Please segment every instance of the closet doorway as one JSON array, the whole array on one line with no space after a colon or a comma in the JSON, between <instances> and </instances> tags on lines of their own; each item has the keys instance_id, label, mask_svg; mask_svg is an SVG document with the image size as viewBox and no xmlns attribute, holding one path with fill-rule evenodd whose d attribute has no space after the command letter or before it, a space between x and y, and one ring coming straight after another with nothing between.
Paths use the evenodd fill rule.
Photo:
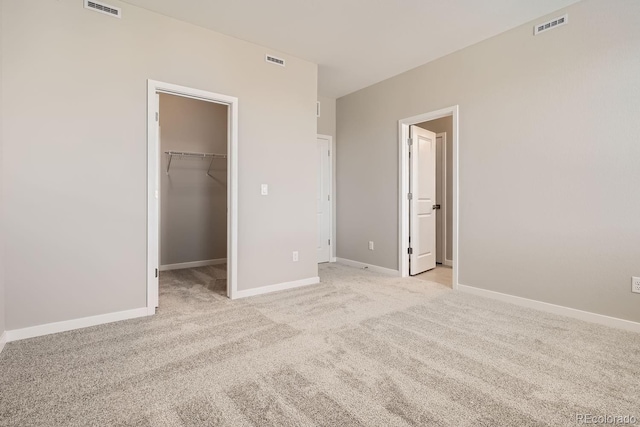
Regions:
<instances>
[{"instance_id":1,"label":"closet doorway","mask_svg":"<svg viewBox=\"0 0 640 427\"><path fill-rule=\"evenodd\" d=\"M234 298L237 287L237 115L238 102L236 98L155 81L148 81L148 243L147 306L151 315L159 305L159 280L193 280L214 292Z\"/></svg>"},{"instance_id":2,"label":"closet doorway","mask_svg":"<svg viewBox=\"0 0 640 427\"><path fill-rule=\"evenodd\" d=\"M459 176L458 159L458 127L459 107L456 105L439 110L399 120L398 157L399 182L398 203L399 208L398 253L398 261L401 277L407 277L411 274L410 267L410 259L414 252L415 238L411 234L410 220L411 205L415 200L410 187L410 161L417 158L409 156L414 143L411 133L411 127L425 127L430 129L437 144L438 138L445 147L445 151L440 150L439 156L445 165L440 171L441 183L439 200L437 187L435 192L436 201L435 205L439 204L446 209L434 209L439 212L446 211L446 215L442 215L441 221L436 221L436 232L439 227L444 237L439 241L446 243L440 250L435 262L442 262L443 266L437 267L433 273L433 277L425 277L426 280L440 279L440 276L446 276L446 280L455 291L458 287L458 272L459 268L458 247L458 180ZM431 211L435 208L432 202ZM434 153L439 154L437 148ZM442 127L446 124L446 129Z\"/></svg>"}]
</instances>

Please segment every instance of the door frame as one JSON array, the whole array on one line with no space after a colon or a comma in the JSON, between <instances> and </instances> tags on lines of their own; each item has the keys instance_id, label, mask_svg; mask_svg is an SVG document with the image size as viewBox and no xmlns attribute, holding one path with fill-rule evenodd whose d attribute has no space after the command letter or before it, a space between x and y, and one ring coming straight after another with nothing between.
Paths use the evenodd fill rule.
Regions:
<instances>
[{"instance_id":1,"label":"door frame","mask_svg":"<svg viewBox=\"0 0 640 427\"><path fill-rule=\"evenodd\" d=\"M443 132L439 133L436 133L436 146L437 144L437 138L441 136L443 143L442 153L443 151L442 164L440 176L436 178L441 180L443 191L443 198L444 202L441 207L440 210L442 217L442 225L443 247L444 254L443 259L443 265L452 266L451 260L447 259L447 212L447 149L446 151L447 143L447 132Z\"/></svg>"},{"instance_id":2,"label":"door frame","mask_svg":"<svg viewBox=\"0 0 640 427\"><path fill-rule=\"evenodd\" d=\"M334 219L336 216L336 178L335 173L336 169L335 164L336 163L335 146L334 138L331 135L317 134L317 139L324 139L329 142L330 158L329 166L331 181L330 200L331 204L330 221L330 237L331 241L330 250L330 262L337 262L336 251L336 223Z\"/></svg>"},{"instance_id":3,"label":"door frame","mask_svg":"<svg viewBox=\"0 0 640 427\"><path fill-rule=\"evenodd\" d=\"M458 255L459 221L458 209L459 203L459 112L459 105L453 106L399 120L398 124L399 174L399 189L398 198L399 214L398 263L401 277L409 277L409 201L408 197L409 189L409 146L408 141L410 136L409 127L413 125L449 116L453 118L453 133L451 137L453 146L453 186L452 215L453 221L452 234L452 262L453 272L452 285L454 290L458 289L459 260Z\"/></svg>"},{"instance_id":4,"label":"door frame","mask_svg":"<svg viewBox=\"0 0 640 427\"><path fill-rule=\"evenodd\" d=\"M158 303L158 291L156 271L160 267L159 246L160 224L159 220L160 210L159 202L160 178L161 169L160 165L161 155L157 133L156 114L159 110L158 92L226 105L228 106L227 157L227 296L232 299L237 297L238 224L238 98L174 84L152 80L148 80L147 85L147 226L147 310L149 315L154 314Z\"/></svg>"}]
</instances>

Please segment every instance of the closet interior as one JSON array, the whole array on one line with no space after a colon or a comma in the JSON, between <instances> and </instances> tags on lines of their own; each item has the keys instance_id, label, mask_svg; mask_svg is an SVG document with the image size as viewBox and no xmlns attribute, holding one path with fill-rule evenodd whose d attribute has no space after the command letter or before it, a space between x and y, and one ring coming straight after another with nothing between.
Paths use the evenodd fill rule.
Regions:
<instances>
[{"instance_id":1,"label":"closet interior","mask_svg":"<svg viewBox=\"0 0 640 427\"><path fill-rule=\"evenodd\" d=\"M227 152L228 130L228 106L171 94L160 94L160 108L159 121L161 158L160 179L160 294L180 288L204 287L218 295L226 297L227 293Z\"/></svg>"}]
</instances>

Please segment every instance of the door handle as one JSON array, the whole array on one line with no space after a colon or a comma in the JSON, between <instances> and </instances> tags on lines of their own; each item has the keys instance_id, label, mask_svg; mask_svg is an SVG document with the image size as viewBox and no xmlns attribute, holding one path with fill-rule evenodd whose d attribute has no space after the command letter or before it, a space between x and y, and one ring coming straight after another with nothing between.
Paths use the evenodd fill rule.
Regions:
<instances>
[{"instance_id":1,"label":"door handle","mask_svg":"<svg viewBox=\"0 0 640 427\"><path fill-rule=\"evenodd\" d=\"M432 206L432 209L435 210L439 210L441 208L440 204L436 204Z\"/></svg>"}]
</instances>

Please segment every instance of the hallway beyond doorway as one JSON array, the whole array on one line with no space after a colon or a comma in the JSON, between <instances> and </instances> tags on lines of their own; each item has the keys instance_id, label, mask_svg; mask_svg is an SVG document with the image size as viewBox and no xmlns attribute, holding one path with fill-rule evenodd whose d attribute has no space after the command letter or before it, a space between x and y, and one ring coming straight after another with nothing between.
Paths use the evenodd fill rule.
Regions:
<instances>
[{"instance_id":1,"label":"hallway beyond doorway","mask_svg":"<svg viewBox=\"0 0 640 427\"><path fill-rule=\"evenodd\" d=\"M433 282L445 285L452 288L452 279L453 269L450 267L438 264L436 268L425 272L420 274L412 277L420 279Z\"/></svg>"}]
</instances>

